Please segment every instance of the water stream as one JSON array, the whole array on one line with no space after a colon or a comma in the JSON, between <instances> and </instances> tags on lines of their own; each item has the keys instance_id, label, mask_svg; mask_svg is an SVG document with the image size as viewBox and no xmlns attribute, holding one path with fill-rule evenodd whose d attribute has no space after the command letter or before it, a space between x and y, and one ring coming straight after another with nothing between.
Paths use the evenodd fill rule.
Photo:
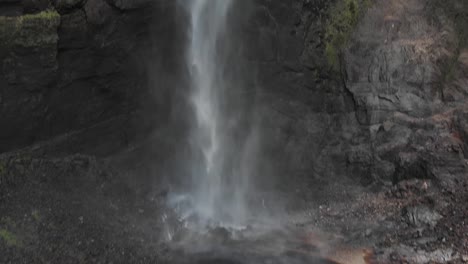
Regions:
<instances>
[{"instance_id":1,"label":"water stream","mask_svg":"<svg viewBox=\"0 0 468 264\"><path fill-rule=\"evenodd\" d=\"M195 150L191 161L187 162L191 167L191 188L186 194L176 197L176 203L184 218L191 218L204 225L210 225L241 228L248 218L247 197L250 187L252 146L255 145L251 133L244 133L244 137L235 132L245 128L240 128L240 114L244 109L234 109L238 104L233 103L228 89L237 89L237 85L233 80L242 76L236 76L232 67L232 61L227 61L230 45L229 37L226 33L229 11L232 4L232 0L187 0L182 3L187 9L190 19L190 27L188 39L186 62L190 72L191 95L189 99L193 108L195 120L190 136L191 146Z\"/></svg>"}]
</instances>

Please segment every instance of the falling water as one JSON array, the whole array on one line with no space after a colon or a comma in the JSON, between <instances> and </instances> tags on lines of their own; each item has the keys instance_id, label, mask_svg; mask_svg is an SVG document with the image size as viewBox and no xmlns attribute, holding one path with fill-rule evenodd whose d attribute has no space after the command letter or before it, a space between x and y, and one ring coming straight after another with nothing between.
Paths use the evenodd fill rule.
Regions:
<instances>
[{"instance_id":1,"label":"falling water","mask_svg":"<svg viewBox=\"0 0 468 264\"><path fill-rule=\"evenodd\" d=\"M187 65L190 70L191 92L190 100L192 104L196 120L191 135L191 142L195 153L190 163L192 174L192 182L190 190L185 199L190 204L189 209L185 208L184 213L187 218L192 217L205 224L236 226L243 225L247 216L246 201L249 186L248 179L250 173L246 164L249 160L252 146L251 137L247 136L243 139L235 138L233 130L239 130L239 121L238 114L242 109L232 109L231 99L226 93L236 85L233 81L233 75L232 65L226 59L229 52L229 43L226 32L228 12L232 3L232 0L187 0L182 2L187 9L190 16L191 30L189 30L189 43L187 49Z\"/></svg>"}]
</instances>

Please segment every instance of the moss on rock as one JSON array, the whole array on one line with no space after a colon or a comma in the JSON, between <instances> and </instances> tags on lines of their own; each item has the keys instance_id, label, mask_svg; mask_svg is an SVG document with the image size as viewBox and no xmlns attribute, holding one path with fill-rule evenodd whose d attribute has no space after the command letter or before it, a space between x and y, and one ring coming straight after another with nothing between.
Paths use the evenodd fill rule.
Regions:
<instances>
[{"instance_id":1,"label":"moss on rock","mask_svg":"<svg viewBox=\"0 0 468 264\"><path fill-rule=\"evenodd\" d=\"M0 46L7 47L13 46L26 47L35 47L46 46L57 43L58 39L57 33L57 29L60 23L60 15L54 10L47 10L36 14L30 14L14 17L0 17Z\"/></svg>"},{"instance_id":2,"label":"moss on rock","mask_svg":"<svg viewBox=\"0 0 468 264\"><path fill-rule=\"evenodd\" d=\"M351 35L358 23L360 18L371 4L371 0L339 0L336 4L331 7L328 22L325 28L325 54L330 67L334 70L339 70L339 57L342 49L345 47L349 40Z\"/></svg>"},{"instance_id":3,"label":"moss on rock","mask_svg":"<svg viewBox=\"0 0 468 264\"><path fill-rule=\"evenodd\" d=\"M31 213L32 218L37 222L40 222L41 218L42 218L39 211L37 210L33 210Z\"/></svg>"},{"instance_id":4,"label":"moss on rock","mask_svg":"<svg viewBox=\"0 0 468 264\"><path fill-rule=\"evenodd\" d=\"M4 241L5 242L7 246L14 247L19 247L23 244L22 243L15 234L5 229L0 229L0 239Z\"/></svg>"}]
</instances>

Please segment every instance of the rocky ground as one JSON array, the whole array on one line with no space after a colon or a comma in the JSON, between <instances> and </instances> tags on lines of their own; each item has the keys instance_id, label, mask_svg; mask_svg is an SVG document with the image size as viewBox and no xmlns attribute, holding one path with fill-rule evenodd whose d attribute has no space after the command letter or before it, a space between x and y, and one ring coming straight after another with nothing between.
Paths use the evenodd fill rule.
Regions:
<instances>
[{"instance_id":1,"label":"rocky ground","mask_svg":"<svg viewBox=\"0 0 468 264\"><path fill-rule=\"evenodd\" d=\"M156 263L158 250L162 247L157 246L158 222L159 216L157 206L150 200L144 198L124 182L122 174L118 172L91 157L81 156L71 156L63 159L28 157L20 155L3 159L1 174L0 233L1 240L0 253L0 263Z\"/></svg>"},{"instance_id":2,"label":"rocky ground","mask_svg":"<svg viewBox=\"0 0 468 264\"><path fill-rule=\"evenodd\" d=\"M281 203L282 196L287 200L283 227L260 232L249 228L234 238L228 230L218 229L206 235L192 235L187 239L188 231L181 228L174 232L172 242L167 241L167 216L171 214L164 206L166 191L162 185L151 186L149 178L155 180L160 176L150 173L150 166L144 161L135 165L132 151L106 160L89 156L77 155L59 158L29 155L22 153L3 155L0 161L0 263L195 263L244 263L466 263L468 259L468 204L468 179L459 180L456 185L444 186L435 180L406 180L395 185L363 187L346 181L324 182L311 181L301 177L291 178L289 194L278 193L276 202L266 200L266 207ZM127 166L130 160L134 165Z\"/></svg>"}]
</instances>

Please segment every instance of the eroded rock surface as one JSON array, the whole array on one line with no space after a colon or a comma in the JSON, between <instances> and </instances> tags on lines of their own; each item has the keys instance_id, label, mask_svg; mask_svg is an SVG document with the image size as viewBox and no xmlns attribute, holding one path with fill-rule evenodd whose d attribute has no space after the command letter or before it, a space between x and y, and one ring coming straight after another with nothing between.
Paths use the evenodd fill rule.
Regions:
<instances>
[{"instance_id":1,"label":"eroded rock surface","mask_svg":"<svg viewBox=\"0 0 468 264\"><path fill-rule=\"evenodd\" d=\"M466 86L460 86L456 84L464 81L466 77L459 75L448 81L445 76L445 61L455 60L457 72L462 71L465 67L458 62L463 60L456 50L465 48L459 46L462 40L461 33L455 30L447 15L431 8L431 2L413 0L404 2L396 1L377 1L370 9L353 36L346 53L346 70L347 76L346 87L352 94L355 102L357 120L370 132L366 141L360 143L372 156L375 163L370 165L374 170L375 177L396 182L403 179L418 178L437 178L448 183L452 175L466 175L465 142L461 136L464 132L456 124L461 113L467 112L467 93ZM381 162L394 165L395 170L387 175L375 173ZM447 5L457 5L456 0Z\"/></svg>"},{"instance_id":2,"label":"eroded rock surface","mask_svg":"<svg viewBox=\"0 0 468 264\"><path fill-rule=\"evenodd\" d=\"M394 183L407 179L438 179L447 184L454 184L453 179L467 174L466 159L466 118L468 96L466 82L466 48L464 31L457 26L466 22L453 19L452 12L460 10L461 1L452 1L443 7L436 2L413 0L409 1L291 1L279 3L268 1L257 1L244 39L249 44L248 61L257 67L257 78L263 90L258 94L263 105L263 118L266 134L274 139L275 144L268 150L283 157L284 164L289 164L289 173L306 175L317 178L327 178L339 175L347 175L365 184L376 182ZM339 12L335 10L342 2L364 10L354 28L345 25L351 33L338 36L349 38L343 41L342 50L330 50L330 27L342 20L337 15L348 15L347 10ZM338 54L334 61L329 59L331 51Z\"/></svg>"}]
</instances>

